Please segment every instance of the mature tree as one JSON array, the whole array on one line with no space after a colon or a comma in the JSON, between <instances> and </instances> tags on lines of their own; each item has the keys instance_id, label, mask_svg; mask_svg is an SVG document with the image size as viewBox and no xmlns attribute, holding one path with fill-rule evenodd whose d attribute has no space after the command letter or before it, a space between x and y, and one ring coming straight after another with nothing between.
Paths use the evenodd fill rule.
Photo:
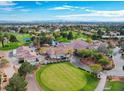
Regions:
<instances>
[{"instance_id":1,"label":"mature tree","mask_svg":"<svg viewBox=\"0 0 124 93\"><path fill-rule=\"evenodd\" d=\"M96 51L85 49L78 51L78 53L77 53L79 57L87 58L88 57L93 57L93 56L95 52Z\"/></svg>"},{"instance_id":2,"label":"mature tree","mask_svg":"<svg viewBox=\"0 0 124 93\"><path fill-rule=\"evenodd\" d=\"M21 66L18 70L19 74L22 76L26 76L27 73L31 73L33 71L34 67L33 65L32 65L28 62L24 62L24 64L23 62Z\"/></svg>"},{"instance_id":3,"label":"mature tree","mask_svg":"<svg viewBox=\"0 0 124 93\"><path fill-rule=\"evenodd\" d=\"M40 47L40 37L38 36L34 36L33 38L32 36L33 45L38 46L36 47Z\"/></svg>"},{"instance_id":4,"label":"mature tree","mask_svg":"<svg viewBox=\"0 0 124 93\"><path fill-rule=\"evenodd\" d=\"M103 58L98 61L98 62L103 65L106 65L110 63L107 58Z\"/></svg>"},{"instance_id":5,"label":"mature tree","mask_svg":"<svg viewBox=\"0 0 124 93\"><path fill-rule=\"evenodd\" d=\"M97 32L97 35L98 33L99 37L103 37L101 36L105 33L103 32L99 29Z\"/></svg>"},{"instance_id":6,"label":"mature tree","mask_svg":"<svg viewBox=\"0 0 124 93\"><path fill-rule=\"evenodd\" d=\"M73 38L73 34L71 30L68 34L67 38L70 40L74 39Z\"/></svg>"},{"instance_id":7,"label":"mature tree","mask_svg":"<svg viewBox=\"0 0 124 93\"><path fill-rule=\"evenodd\" d=\"M6 59L4 58L3 57L0 61L0 67L3 67L4 66L8 63L10 62Z\"/></svg>"},{"instance_id":8,"label":"mature tree","mask_svg":"<svg viewBox=\"0 0 124 93\"><path fill-rule=\"evenodd\" d=\"M23 33L27 33L29 29L25 27L21 27L20 31L18 32Z\"/></svg>"},{"instance_id":9,"label":"mature tree","mask_svg":"<svg viewBox=\"0 0 124 93\"><path fill-rule=\"evenodd\" d=\"M10 80L9 85L6 86L6 90L11 91L25 91L26 89L27 83L24 78L25 77L23 77L18 74L14 74L12 78Z\"/></svg>"},{"instance_id":10,"label":"mature tree","mask_svg":"<svg viewBox=\"0 0 124 93\"><path fill-rule=\"evenodd\" d=\"M18 41L16 37L16 36L11 34L10 37L9 41L12 42L17 42Z\"/></svg>"},{"instance_id":11,"label":"mature tree","mask_svg":"<svg viewBox=\"0 0 124 93\"><path fill-rule=\"evenodd\" d=\"M61 32L60 34L63 38L67 38L68 34L65 32Z\"/></svg>"},{"instance_id":12,"label":"mature tree","mask_svg":"<svg viewBox=\"0 0 124 93\"><path fill-rule=\"evenodd\" d=\"M94 33L92 36L93 41L94 40L98 40L99 39L97 34Z\"/></svg>"},{"instance_id":13,"label":"mature tree","mask_svg":"<svg viewBox=\"0 0 124 93\"><path fill-rule=\"evenodd\" d=\"M58 32L53 32L53 36L55 39L60 36Z\"/></svg>"},{"instance_id":14,"label":"mature tree","mask_svg":"<svg viewBox=\"0 0 124 93\"><path fill-rule=\"evenodd\" d=\"M4 33L4 38L5 36L8 40L10 36L10 34L9 33Z\"/></svg>"},{"instance_id":15,"label":"mature tree","mask_svg":"<svg viewBox=\"0 0 124 93\"><path fill-rule=\"evenodd\" d=\"M4 37L1 33L0 36L0 41L2 45L3 48L4 46Z\"/></svg>"},{"instance_id":16,"label":"mature tree","mask_svg":"<svg viewBox=\"0 0 124 93\"><path fill-rule=\"evenodd\" d=\"M102 71L102 66L99 64L93 64L90 66L92 71L95 73L100 73L98 72Z\"/></svg>"}]
</instances>

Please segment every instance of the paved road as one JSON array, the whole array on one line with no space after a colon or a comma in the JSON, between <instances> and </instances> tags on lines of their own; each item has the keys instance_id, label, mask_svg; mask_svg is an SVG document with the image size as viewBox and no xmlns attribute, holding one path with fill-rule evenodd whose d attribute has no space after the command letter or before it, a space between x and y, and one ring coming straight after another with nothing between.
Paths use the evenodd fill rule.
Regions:
<instances>
[{"instance_id":1,"label":"paved road","mask_svg":"<svg viewBox=\"0 0 124 93\"><path fill-rule=\"evenodd\" d=\"M28 74L26 77L26 81L28 82L27 89L27 91L41 91L41 87L40 89L36 82L34 74Z\"/></svg>"},{"instance_id":2,"label":"paved road","mask_svg":"<svg viewBox=\"0 0 124 93\"><path fill-rule=\"evenodd\" d=\"M124 67L124 61L121 57L121 54L119 52L120 48L116 47L114 50L114 54L115 54L113 57L114 65L115 63L115 68L111 69L113 70L107 71L106 70L106 75L110 76L108 75L115 76L124 76L123 65Z\"/></svg>"}]
</instances>

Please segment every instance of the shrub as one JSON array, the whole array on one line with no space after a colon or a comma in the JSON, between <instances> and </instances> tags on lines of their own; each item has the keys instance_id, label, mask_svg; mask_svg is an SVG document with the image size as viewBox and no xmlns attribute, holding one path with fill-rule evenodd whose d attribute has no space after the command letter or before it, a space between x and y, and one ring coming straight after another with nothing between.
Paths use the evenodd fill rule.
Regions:
<instances>
[{"instance_id":1,"label":"shrub","mask_svg":"<svg viewBox=\"0 0 124 93\"><path fill-rule=\"evenodd\" d=\"M94 73L98 73L103 70L101 65L99 64L94 64L89 67L91 67L91 71L92 69Z\"/></svg>"},{"instance_id":2,"label":"shrub","mask_svg":"<svg viewBox=\"0 0 124 93\"><path fill-rule=\"evenodd\" d=\"M103 58L97 61L100 63L100 64L105 65L109 64L109 61L105 58Z\"/></svg>"}]
</instances>

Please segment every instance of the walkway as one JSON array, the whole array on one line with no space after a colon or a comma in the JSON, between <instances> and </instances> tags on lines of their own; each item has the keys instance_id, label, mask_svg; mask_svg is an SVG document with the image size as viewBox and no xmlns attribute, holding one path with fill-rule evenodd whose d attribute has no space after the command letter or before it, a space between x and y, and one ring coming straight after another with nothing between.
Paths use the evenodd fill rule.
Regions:
<instances>
[{"instance_id":1,"label":"walkway","mask_svg":"<svg viewBox=\"0 0 124 93\"><path fill-rule=\"evenodd\" d=\"M107 76L103 73L101 76L101 78L98 85L97 86L95 90L96 91L103 91L106 83Z\"/></svg>"},{"instance_id":2,"label":"walkway","mask_svg":"<svg viewBox=\"0 0 124 93\"><path fill-rule=\"evenodd\" d=\"M28 82L27 89L27 91L41 91L41 87L40 89L36 82L34 74L28 74L26 77L26 81Z\"/></svg>"}]
</instances>

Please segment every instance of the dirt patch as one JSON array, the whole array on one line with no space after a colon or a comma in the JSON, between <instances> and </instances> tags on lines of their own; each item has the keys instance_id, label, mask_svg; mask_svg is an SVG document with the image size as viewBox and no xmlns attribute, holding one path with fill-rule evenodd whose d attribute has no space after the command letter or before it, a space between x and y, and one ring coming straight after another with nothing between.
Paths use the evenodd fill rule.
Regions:
<instances>
[{"instance_id":1,"label":"dirt patch","mask_svg":"<svg viewBox=\"0 0 124 93\"><path fill-rule=\"evenodd\" d=\"M96 62L94 58L93 58L87 57L89 58L82 58L81 57L80 62L86 65L89 65L97 63Z\"/></svg>"}]
</instances>

